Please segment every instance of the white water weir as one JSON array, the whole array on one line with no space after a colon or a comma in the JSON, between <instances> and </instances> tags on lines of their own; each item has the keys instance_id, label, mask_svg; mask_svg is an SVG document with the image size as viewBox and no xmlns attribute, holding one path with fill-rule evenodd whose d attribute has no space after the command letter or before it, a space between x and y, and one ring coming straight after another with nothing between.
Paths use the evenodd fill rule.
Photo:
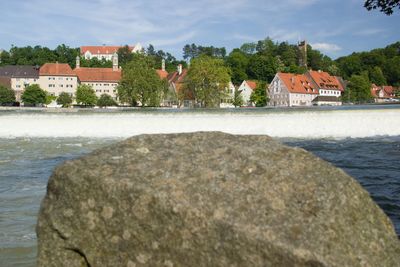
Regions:
<instances>
[{"instance_id":1,"label":"white water weir","mask_svg":"<svg viewBox=\"0 0 400 267\"><path fill-rule=\"evenodd\" d=\"M220 131L228 133L243 135L247 134L268 135L273 137L317 139L324 138L359 138L379 136L400 136L400 109L336 110L312 110L261 112L113 112L107 113L85 112L65 113L33 112L0 112L0 138L35 137L55 138L62 137L115 138L123 138L141 134L194 132L199 131Z\"/></svg>"}]
</instances>

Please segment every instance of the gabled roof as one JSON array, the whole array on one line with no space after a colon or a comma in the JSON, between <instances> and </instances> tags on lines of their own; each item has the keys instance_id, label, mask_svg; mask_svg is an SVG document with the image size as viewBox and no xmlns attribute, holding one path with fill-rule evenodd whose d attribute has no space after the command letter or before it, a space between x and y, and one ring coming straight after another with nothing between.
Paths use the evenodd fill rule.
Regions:
<instances>
[{"instance_id":1,"label":"gabled roof","mask_svg":"<svg viewBox=\"0 0 400 267\"><path fill-rule=\"evenodd\" d=\"M313 85L312 81L305 75L300 74L284 73L278 73L278 76L285 85L287 89L288 89L290 93L313 94L318 94L318 90Z\"/></svg>"},{"instance_id":2,"label":"gabled roof","mask_svg":"<svg viewBox=\"0 0 400 267\"><path fill-rule=\"evenodd\" d=\"M312 71L308 71L309 76L311 77L319 89L337 90L344 91L343 85L342 84L338 79L337 77L333 76L326 72L320 71L314 71L310 70Z\"/></svg>"},{"instance_id":3,"label":"gabled roof","mask_svg":"<svg viewBox=\"0 0 400 267\"><path fill-rule=\"evenodd\" d=\"M82 67L74 69L75 74L76 74L81 82L114 82L118 83L121 79L121 70L119 69L115 71L111 68L83 68Z\"/></svg>"},{"instance_id":4,"label":"gabled roof","mask_svg":"<svg viewBox=\"0 0 400 267\"><path fill-rule=\"evenodd\" d=\"M255 81L249 80L247 80L245 81L250 88L254 91L255 90L257 86L257 82Z\"/></svg>"},{"instance_id":5,"label":"gabled roof","mask_svg":"<svg viewBox=\"0 0 400 267\"><path fill-rule=\"evenodd\" d=\"M179 75L180 74L176 71L172 73L169 74L167 78L170 83L183 83L188 71L187 69L183 69L181 74Z\"/></svg>"},{"instance_id":6,"label":"gabled roof","mask_svg":"<svg viewBox=\"0 0 400 267\"><path fill-rule=\"evenodd\" d=\"M378 86L374 84L372 84L371 91L371 95L375 98L379 98L380 99L379 93L381 92L383 93L383 97L382 96L381 98L386 98L390 98L394 96L394 88L391 86Z\"/></svg>"},{"instance_id":7,"label":"gabled roof","mask_svg":"<svg viewBox=\"0 0 400 267\"><path fill-rule=\"evenodd\" d=\"M46 63L40 68L39 75L44 76L76 76L76 75L69 65L65 63Z\"/></svg>"},{"instance_id":8,"label":"gabled roof","mask_svg":"<svg viewBox=\"0 0 400 267\"><path fill-rule=\"evenodd\" d=\"M80 50L81 55L83 55L88 51L92 54L107 54L111 55L117 52L118 50L119 49L123 47L124 46L82 46L81 45ZM129 49L132 53L132 50L136 47L132 46L129 46Z\"/></svg>"},{"instance_id":9,"label":"gabled roof","mask_svg":"<svg viewBox=\"0 0 400 267\"><path fill-rule=\"evenodd\" d=\"M157 74L159 75L160 79L167 79L168 75L169 75L167 71L158 69L157 71L156 69Z\"/></svg>"},{"instance_id":10,"label":"gabled roof","mask_svg":"<svg viewBox=\"0 0 400 267\"><path fill-rule=\"evenodd\" d=\"M6 66L0 67L0 77L19 78L38 78L39 76L39 68L34 66L22 66L8 65Z\"/></svg>"}]
</instances>

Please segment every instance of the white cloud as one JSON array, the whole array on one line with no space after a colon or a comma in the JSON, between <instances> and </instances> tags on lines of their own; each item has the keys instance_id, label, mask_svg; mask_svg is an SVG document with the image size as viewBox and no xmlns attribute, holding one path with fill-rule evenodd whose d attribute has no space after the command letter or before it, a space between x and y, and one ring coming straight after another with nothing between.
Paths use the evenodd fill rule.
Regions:
<instances>
[{"instance_id":1,"label":"white cloud","mask_svg":"<svg viewBox=\"0 0 400 267\"><path fill-rule=\"evenodd\" d=\"M313 43L309 45L311 45L313 49L320 50L326 52L336 52L341 50L342 48L339 46L335 44L327 43Z\"/></svg>"}]
</instances>

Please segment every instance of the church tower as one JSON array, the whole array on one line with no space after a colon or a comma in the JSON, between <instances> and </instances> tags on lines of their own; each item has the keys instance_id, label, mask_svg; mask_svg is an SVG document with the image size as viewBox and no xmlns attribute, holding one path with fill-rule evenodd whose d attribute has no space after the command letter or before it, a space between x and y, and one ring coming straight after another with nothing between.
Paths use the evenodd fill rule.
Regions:
<instances>
[{"instance_id":1,"label":"church tower","mask_svg":"<svg viewBox=\"0 0 400 267\"><path fill-rule=\"evenodd\" d=\"M112 57L113 71L117 71L119 69L118 64L118 54L115 52Z\"/></svg>"},{"instance_id":2,"label":"church tower","mask_svg":"<svg viewBox=\"0 0 400 267\"><path fill-rule=\"evenodd\" d=\"M299 63L300 67L304 67L307 68L307 41L305 40L303 41L298 43L299 55Z\"/></svg>"},{"instance_id":3,"label":"church tower","mask_svg":"<svg viewBox=\"0 0 400 267\"><path fill-rule=\"evenodd\" d=\"M80 67L80 58L78 55L76 58L76 69L79 69Z\"/></svg>"}]
</instances>

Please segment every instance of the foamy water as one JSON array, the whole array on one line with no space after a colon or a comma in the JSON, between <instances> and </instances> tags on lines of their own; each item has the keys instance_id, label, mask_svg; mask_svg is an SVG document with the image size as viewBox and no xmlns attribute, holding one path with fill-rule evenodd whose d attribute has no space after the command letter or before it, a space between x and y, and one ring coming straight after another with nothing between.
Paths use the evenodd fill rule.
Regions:
<instances>
[{"instance_id":1,"label":"foamy water","mask_svg":"<svg viewBox=\"0 0 400 267\"><path fill-rule=\"evenodd\" d=\"M400 109L369 109L365 110L349 110L276 112L216 113L162 113L143 113L139 112L123 113L101 113L75 114L59 113L55 114L41 113L23 113L19 114L13 113L0 115L0 138L31 137L80 137L103 138L123 138L139 134L170 133L205 131L220 131L228 133L244 135L249 134L265 134L274 137L287 137L312 139L329 138L361 138L379 136L400 136Z\"/></svg>"}]
</instances>

